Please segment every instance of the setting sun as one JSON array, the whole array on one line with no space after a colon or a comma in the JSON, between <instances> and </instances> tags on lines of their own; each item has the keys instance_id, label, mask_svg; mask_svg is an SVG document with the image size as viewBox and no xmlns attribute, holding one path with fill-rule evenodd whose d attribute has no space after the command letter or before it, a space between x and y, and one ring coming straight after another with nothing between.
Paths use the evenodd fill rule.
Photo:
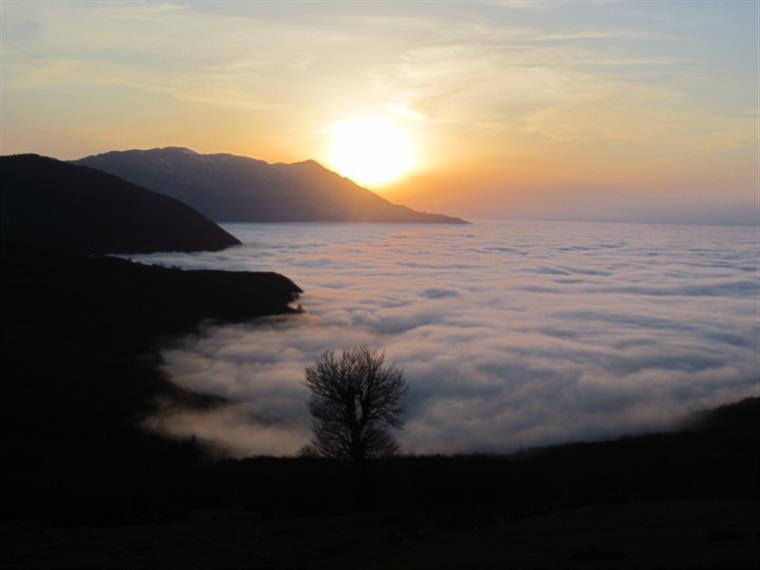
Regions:
<instances>
[{"instance_id":1,"label":"setting sun","mask_svg":"<svg viewBox=\"0 0 760 570\"><path fill-rule=\"evenodd\" d=\"M335 124L330 127L331 141L330 162L343 175L362 185L375 186L394 181L410 169L415 162L407 133L385 120L376 118L362 118Z\"/></svg>"}]
</instances>

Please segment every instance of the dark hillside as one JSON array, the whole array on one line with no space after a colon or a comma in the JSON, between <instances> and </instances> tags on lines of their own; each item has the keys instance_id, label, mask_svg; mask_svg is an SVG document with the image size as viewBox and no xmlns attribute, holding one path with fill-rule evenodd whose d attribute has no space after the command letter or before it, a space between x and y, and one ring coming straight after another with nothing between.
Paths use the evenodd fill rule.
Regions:
<instances>
[{"instance_id":1,"label":"dark hillside","mask_svg":"<svg viewBox=\"0 0 760 570\"><path fill-rule=\"evenodd\" d=\"M758 567L758 474L756 420L735 431L726 425L758 416L759 399L751 399L719 410L720 426L599 443L559 446L508 456L403 457L375 462L371 472L372 506L358 512L353 501L351 464L335 460L255 458L217 463L190 462L175 452L152 464L149 479L128 465L129 485L119 487L122 477L92 483L84 491L82 482L63 480L70 493L62 497L52 488L46 506L68 514L51 525L38 518L9 530L14 543L6 563L58 564L89 567L134 566L366 568L653 568Z\"/></svg>"},{"instance_id":2,"label":"dark hillside","mask_svg":"<svg viewBox=\"0 0 760 570\"><path fill-rule=\"evenodd\" d=\"M238 321L260 316L293 312L289 305L301 291L294 283L279 274L181 270L142 265L117 258L80 256L5 244L2 253L2 318L0 322L3 354L0 417L0 457L4 459L6 481L1 486L8 512L87 513L90 508L111 509L116 495L122 507L131 509L135 493L148 500L146 485L167 496L160 478L200 459L200 450L191 442L173 442L142 432L138 423L160 400L190 406L219 405L218 399L185 391L168 381L159 369L160 361L156 351L161 339L195 331L201 320Z\"/></svg>"},{"instance_id":3,"label":"dark hillside","mask_svg":"<svg viewBox=\"0 0 760 570\"><path fill-rule=\"evenodd\" d=\"M111 253L146 253L160 251L182 251L219 250L241 242L190 207L172 198L146 190L112 175L90 168L35 155L0 156L0 178L2 185L0 192L0 231L3 242L41 246L88 254Z\"/></svg>"},{"instance_id":4,"label":"dark hillside","mask_svg":"<svg viewBox=\"0 0 760 570\"><path fill-rule=\"evenodd\" d=\"M278 274L210 271L186 271L139 264L116 258L91 258L53 253L45 249L6 247L2 253L2 318L3 348L6 355L4 381L6 409L0 423L18 426L24 424L24 430L41 430L60 435L77 424L85 431L125 421L124 414L135 414L149 397L161 392L178 390L157 374L129 374L132 369L150 370L154 362L149 357L144 363L134 359L137 354L150 355L161 338L192 332L201 320L233 321L293 311L289 306L301 290L288 279ZM94 415L103 421L92 422Z\"/></svg>"}]
</instances>

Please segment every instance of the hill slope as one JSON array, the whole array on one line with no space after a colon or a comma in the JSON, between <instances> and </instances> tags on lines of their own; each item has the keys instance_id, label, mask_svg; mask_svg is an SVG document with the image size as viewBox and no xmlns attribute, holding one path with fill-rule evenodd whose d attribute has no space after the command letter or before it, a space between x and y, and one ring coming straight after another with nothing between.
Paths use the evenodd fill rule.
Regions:
<instances>
[{"instance_id":1,"label":"hill slope","mask_svg":"<svg viewBox=\"0 0 760 570\"><path fill-rule=\"evenodd\" d=\"M422 213L390 202L312 161L289 164L270 164L256 159L228 154L200 154L185 148L168 147L145 150L116 151L82 158L74 163L100 169L152 190L181 200L215 221L224 222L302 222L307 221L386 222L434 223L466 223L460 219L437 214Z\"/></svg>"},{"instance_id":2,"label":"hill slope","mask_svg":"<svg viewBox=\"0 0 760 570\"><path fill-rule=\"evenodd\" d=\"M31 154L0 157L0 178L2 182L0 201L2 215L1 234L3 242L54 247L63 250L89 254L112 253L146 253L158 251L181 251L218 250L241 242L190 207L172 198L146 190L102 171Z\"/></svg>"},{"instance_id":3,"label":"hill slope","mask_svg":"<svg viewBox=\"0 0 760 570\"><path fill-rule=\"evenodd\" d=\"M220 399L191 392L173 384L162 370L159 349L180 336L199 332L206 322L238 322L261 316L294 313L290 305L302 290L286 277L273 273L184 270L139 264L114 257L81 255L34 247L5 244L0 249L0 347L3 353L0 411L0 454L4 465L14 464L15 473L5 469L0 476L0 502L4 505L2 518L14 511L22 516L55 510L59 498L64 512L75 513L88 507L110 511L103 501L105 490L126 489L137 501L167 470L182 469L199 458L198 445L174 442L146 432L139 426L143 418L165 404L194 408L217 405ZM70 492L61 491L57 485L64 485Z\"/></svg>"}]
</instances>

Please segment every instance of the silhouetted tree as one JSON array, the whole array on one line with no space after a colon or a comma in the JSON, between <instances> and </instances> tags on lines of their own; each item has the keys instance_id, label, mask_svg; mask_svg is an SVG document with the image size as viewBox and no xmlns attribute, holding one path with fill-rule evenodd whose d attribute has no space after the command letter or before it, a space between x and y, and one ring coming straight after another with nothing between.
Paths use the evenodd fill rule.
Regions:
<instances>
[{"instance_id":1,"label":"silhouetted tree","mask_svg":"<svg viewBox=\"0 0 760 570\"><path fill-rule=\"evenodd\" d=\"M308 405L313 418L314 438L311 445L318 454L325 457L350 458L360 464L369 458L393 455L399 450L390 429L403 427L403 400L408 388L401 370L393 365L384 365L384 353L360 347L343 350L339 356L333 351L327 351L317 358L315 365L306 368L306 384L312 392Z\"/></svg>"}]
</instances>

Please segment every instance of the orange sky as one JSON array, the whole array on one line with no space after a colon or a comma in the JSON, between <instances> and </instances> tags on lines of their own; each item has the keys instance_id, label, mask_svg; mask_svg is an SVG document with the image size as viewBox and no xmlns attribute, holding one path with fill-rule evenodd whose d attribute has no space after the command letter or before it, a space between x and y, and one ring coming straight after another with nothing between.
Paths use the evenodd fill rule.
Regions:
<instances>
[{"instance_id":1,"label":"orange sky","mask_svg":"<svg viewBox=\"0 0 760 570\"><path fill-rule=\"evenodd\" d=\"M378 117L406 133L415 158L410 172L391 185L374 188L390 198L415 207L471 217L498 216L736 222L753 222L758 191L758 4L749 2L607 3L532 2L411 4L307 3L292 5L241 3L35 3L2 2L2 153L35 152L67 159L114 149L186 146L201 152L233 152L271 161L291 162L312 158L332 167L330 126L353 118Z\"/></svg>"}]
</instances>

